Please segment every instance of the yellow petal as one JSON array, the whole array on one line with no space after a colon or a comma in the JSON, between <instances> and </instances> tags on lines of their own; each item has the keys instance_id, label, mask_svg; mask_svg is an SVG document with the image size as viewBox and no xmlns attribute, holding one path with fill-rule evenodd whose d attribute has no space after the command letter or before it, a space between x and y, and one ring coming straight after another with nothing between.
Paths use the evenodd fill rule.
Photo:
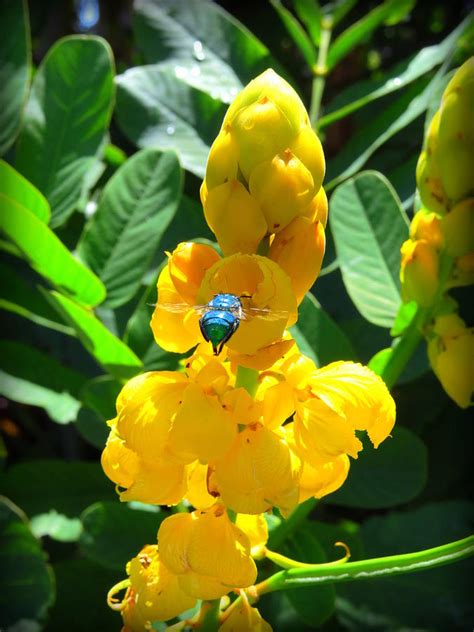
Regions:
<instances>
[{"instance_id":1,"label":"yellow petal","mask_svg":"<svg viewBox=\"0 0 474 632\"><path fill-rule=\"evenodd\" d=\"M312 175L314 190L315 193L319 192L321 186L325 175L325 161L323 149L320 141L314 130L309 126L303 126L295 141L289 147L290 149L306 167Z\"/></svg>"},{"instance_id":2,"label":"yellow petal","mask_svg":"<svg viewBox=\"0 0 474 632\"><path fill-rule=\"evenodd\" d=\"M266 389L263 395L263 417L266 427L270 429L275 429L284 423L287 419L293 415L295 408L294 390L288 382L282 381Z\"/></svg>"},{"instance_id":3,"label":"yellow petal","mask_svg":"<svg viewBox=\"0 0 474 632\"><path fill-rule=\"evenodd\" d=\"M218 629L219 632L272 632L272 627L261 616L257 608L254 608L249 605L247 600L243 599L237 608L233 608L229 616L225 619L223 624Z\"/></svg>"},{"instance_id":4,"label":"yellow petal","mask_svg":"<svg viewBox=\"0 0 474 632\"><path fill-rule=\"evenodd\" d=\"M233 421L231 415L225 411L217 399L206 395L199 385L191 383L184 392L182 402L174 419L169 435L169 449L171 454L184 463L190 463L197 459L204 463L219 457L229 449L237 432L237 427Z\"/></svg>"},{"instance_id":5,"label":"yellow petal","mask_svg":"<svg viewBox=\"0 0 474 632\"><path fill-rule=\"evenodd\" d=\"M285 332L282 339L263 347L255 352L255 354L241 354L229 349L228 356L232 363L236 365L241 365L247 368L251 368L259 371L263 371L273 365L287 354L294 345L295 341L289 337L289 332Z\"/></svg>"},{"instance_id":6,"label":"yellow petal","mask_svg":"<svg viewBox=\"0 0 474 632\"><path fill-rule=\"evenodd\" d=\"M369 369L359 364L348 362L334 362L316 371L311 378L311 388L313 393L346 418L349 424L356 430L366 430L373 444L376 448L390 433L395 422L395 404L383 380Z\"/></svg>"},{"instance_id":7,"label":"yellow petal","mask_svg":"<svg viewBox=\"0 0 474 632\"><path fill-rule=\"evenodd\" d=\"M254 400L244 388L235 388L230 390L221 398L221 402L226 411L231 414L233 420L236 425L245 425L255 423L260 419L262 412L262 407L261 403Z\"/></svg>"},{"instance_id":8,"label":"yellow petal","mask_svg":"<svg viewBox=\"0 0 474 632\"><path fill-rule=\"evenodd\" d=\"M442 226L441 217L435 213L429 212L424 209L422 209L416 213L410 225L410 237L412 241L420 240L424 240L438 250L442 248L444 242L444 238L442 230Z\"/></svg>"},{"instance_id":9,"label":"yellow petal","mask_svg":"<svg viewBox=\"0 0 474 632\"><path fill-rule=\"evenodd\" d=\"M186 482L185 469L183 465L171 463L162 459L155 458L152 462L140 461L133 483L128 488L126 491L121 492L120 497L121 501L137 501L150 504L165 505L174 505L181 501L186 491Z\"/></svg>"},{"instance_id":10,"label":"yellow petal","mask_svg":"<svg viewBox=\"0 0 474 632\"><path fill-rule=\"evenodd\" d=\"M414 300L420 305L424 307L428 307L433 303L439 286L439 265L438 254L434 246L424 240L407 240L402 244L401 251L401 257L400 279L402 286L402 297L405 302Z\"/></svg>"},{"instance_id":11,"label":"yellow petal","mask_svg":"<svg viewBox=\"0 0 474 632\"><path fill-rule=\"evenodd\" d=\"M316 195L310 203L299 215L309 218L311 222L319 221L325 229L326 228L328 215L328 203L327 196L323 187L321 187Z\"/></svg>"},{"instance_id":12,"label":"yellow petal","mask_svg":"<svg viewBox=\"0 0 474 632\"><path fill-rule=\"evenodd\" d=\"M136 477L139 466L137 454L126 447L123 440L112 430L109 435L106 445L102 453L101 460L101 464L106 476L116 484L122 487L128 487L132 484Z\"/></svg>"},{"instance_id":13,"label":"yellow petal","mask_svg":"<svg viewBox=\"0 0 474 632\"><path fill-rule=\"evenodd\" d=\"M264 512L274 505L284 510L290 509L296 504L298 495L299 467L296 467L287 443L273 432L262 426L252 426L245 429L239 434L230 451L221 459L215 462L215 471L211 478L210 485L217 490L226 506L239 513L256 514Z\"/></svg>"},{"instance_id":14,"label":"yellow petal","mask_svg":"<svg viewBox=\"0 0 474 632\"><path fill-rule=\"evenodd\" d=\"M166 266L159 275L158 284L158 302L155 307L150 324L157 344L167 351L178 353L184 353L199 342L201 338L199 327L199 315L190 304L189 309L185 309L186 302L177 291L171 279L168 266ZM172 309L172 306L179 306L183 304L183 310Z\"/></svg>"},{"instance_id":15,"label":"yellow petal","mask_svg":"<svg viewBox=\"0 0 474 632\"><path fill-rule=\"evenodd\" d=\"M207 189L209 191L229 180L233 180L237 177L238 167L239 149L235 139L231 132L231 125L225 124L213 143L210 150L207 162L205 179Z\"/></svg>"},{"instance_id":16,"label":"yellow petal","mask_svg":"<svg viewBox=\"0 0 474 632\"><path fill-rule=\"evenodd\" d=\"M268 526L264 514L251 515L245 514L237 514L235 525L246 534L249 539L252 549L265 545L268 539Z\"/></svg>"},{"instance_id":17,"label":"yellow petal","mask_svg":"<svg viewBox=\"0 0 474 632\"><path fill-rule=\"evenodd\" d=\"M349 471L350 463L349 458L344 453L335 459L322 464L317 467L312 466L306 462L303 466L300 482L300 491L299 504L311 497L320 498L334 492L342 486L346 479Z\"/></svg>"},{"instance_id":18,"label":"yellow petal","mask_svg":"<svg viewBox=\"0 0 474 632\"><path fill-rule=\"evenodd\" d=\"M158 545L160 553L160 558L163 564L174 574L183 574L191 571L187 557L187 552L195 520L197 519L195 514L183 513L179 513L168 517L161 523L158 532Z\"/></svg>"},{"instance_id":19,"label":"yellow petal","mask_svg":"<svg viewBox=\"0 0 474 632\"><path fill-rule=\"evenodd\" d=\"M178 579L180 587L183 591L194 598L197 598L203 600L212 600L217 599L227 594L232 589L216 578L197 574L191 572L185 575L180 575Z\"/></svg>"},{"instance_id":20,"label":"yellow petal","mask_svg":"<svg viewBox=\"0 0 474 632\"><path fill-rule=\"evenodd\" d=\"M202 510L208 509L215 503L216 499L209 493L207 484L208 474L208 465L203 465L197 461L187 466L187 486L186 499L196 508Z\"/></svg>"},{"instance_id":21,"label":"yellow petal","mask_svg":"<svg viewBox=\"0 0 474 632\"><path fill-rule=\"evenodd\" d=\"M216 236L218 242L225 256L237 253L251 254L255 253L261 240L267 232L267 223L258 202L238 180L230 180L209 191L204 204L204 210L207 223Z\"/></svg>"}]
</instances>

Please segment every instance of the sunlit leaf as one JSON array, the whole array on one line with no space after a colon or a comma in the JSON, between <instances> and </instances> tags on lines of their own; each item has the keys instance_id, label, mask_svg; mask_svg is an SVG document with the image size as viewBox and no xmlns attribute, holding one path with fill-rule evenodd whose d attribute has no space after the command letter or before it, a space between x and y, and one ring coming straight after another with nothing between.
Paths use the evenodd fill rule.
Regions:
<instances>
[{"instance_id":1,"label":"sunlit leaf","mask_svg":"<svg viewBox=\"0 0 474 632\"><path fill-rule=\"evenodd\" d=\"M294 11L307 30L313 42L317 46L319 46L320 38L321 15L321 11L318 0L293 0Z\"/></svg>"},{"instance_id":2,"label":"sunlit leaf","mask_svg":"<svg viewBox=\"0 0 474 632\"><path fill-rule=\"evenodd\" d=\"M37 189L25 178L17 171L5 161L0 160L0 194L4 196L8 199L12 199L35 215L44 222L48 224L51 214L48 202L38 189Z\"/></svg>"}]
</instances>

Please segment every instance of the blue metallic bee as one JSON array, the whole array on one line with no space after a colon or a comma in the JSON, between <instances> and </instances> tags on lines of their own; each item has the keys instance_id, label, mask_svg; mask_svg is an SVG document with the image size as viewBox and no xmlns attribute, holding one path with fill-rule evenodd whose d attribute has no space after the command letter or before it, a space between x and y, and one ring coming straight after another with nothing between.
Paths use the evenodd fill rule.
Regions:
<instances>
[{"instance_id":1,"label":"blue metallic bee","mask_svg":"<svg viewBox=\"0 0 474 632\"><path fill-rule=\"evenodd\" d=\"M219 356L224 345L232 336L237 330L240 324L243 314L242 304L240 298L232 294L224 293L215 296L209 301L205 307L205 311L199 320L200 330L206 342L211 342L214 354Z\"/></svg>"}]
</instances>

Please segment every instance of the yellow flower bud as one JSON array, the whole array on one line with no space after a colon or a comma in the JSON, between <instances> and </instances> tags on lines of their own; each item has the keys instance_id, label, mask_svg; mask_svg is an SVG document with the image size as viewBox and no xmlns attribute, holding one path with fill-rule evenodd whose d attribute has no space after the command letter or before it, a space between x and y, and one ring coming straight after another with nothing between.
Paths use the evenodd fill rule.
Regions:
<instances>
[{"instance_id":1,"label":"yellow flower bud","mask_svg":"<svg viewBox=\"0 0 474 632\"><path fill-rule=\"evenodd\" d=\"M275 505L286 512L292 509L296 504L298 499L299 463L292 454L286 442L275 433L259 424L247 427L239 433L230 451L214 463L214 473L209 481L213 491L219 493L225 505L238 513L255 514L263 513Z\"/></svg>"},{"instance_id":2,"label":"yellow flower bud","mask_svg":"<svg viewBox=\"0 0 474 632\"><path fill-rule=\"evenodd\" d=\"M431 305L436 295L439 283L439 268L438 255L434 247L424 240L406 240L401 248L401 260L400 279L402 286L402 297L405 302L414 300L420 305L426 307Z\"/></svg>"},{"instance_id":3,"label":"yellow flower bud","mask_svg":"<svg viewBox=\"0 0 474 632\"><path fill-rule=\"evenodd\" d=\"M225 256L237 253L250 254L255 253L261 240L267 232L267 222L258 201L253 197L241 183L234 179L219 185L208 192L203 205L206 220L209 226L216 236L218 242Z\"/></svg>"},{"instance_id":4,"label":"yellow flower bud","mask_svg":"<svg viewBox=\"0 0 474 632\"><path fill-rule=\"evenodd\" d=\"M196 511L191 514L180 513L167 518L161 523L158 533L158 544L162 563L174 574L178 576L179 585L184 592L193 597L206 600L219 598L235 588L246 588L255 582L257 573L255 564L250 554L250 542L245 533L230 521L224 508L220 504L204 512Z\"/></svg>"},{"instance_id":5,"label":"yellow flower bud","mask_svg":"<svg viewBox=\"0 0 474 632\"><path fill-rule=\"evenodd\" d=\"M312 175L306 167L288 148L287 149L280 154L275 155L272 159L260 163L252 172L249 182L250 193L260 204L271 233L277 233L290 223L292 219L300 214L317 192Z\"/></svg>"},{"instance_id":6,"label":"yellow flower bud","mask_svg":"<svg viewBox=\"0 0 474 632\"><path fill-rule=\"evenodd\" d=\"M455 313L436 318L433 331L434 336L428 343L428 356L434 372L438 378L447 394L462 408L470 407L474 388L474 329L466 327L464 322Z\"/></svg>"},{"instance_id":7,"label":"yellow flower bud","mask_svg":"<svg viewBox=\"0 0 474 632\"><path fill-rule=\"evenodd\" d=\"M298 304L302 301L306 293L313 285L319 274L325 250L325 234L323 226L319 221L312 223L307 217L296 217L289 225L275 236L270 246L269 257L279 265L290 278L293 290Z\"/></svg>"},{"instance_id":8,"label":"yellow flower bud","mask_svg":"<svg viewBox=\"0 0 474 632\"><path fill-rule=\"evenodd\" d=\"M321 187L317 195L313 199L306 209L302 213L303 217L308 217L312 222L319 221L325 229L326 228L328 215L328 202L327 197L325 191L323 187Z\"/></svg>"},{"instance_id":9,"label":"yellow flower bud","mask_svg":"<svg viewBox=\"0 0 474 632\"><path fill-rule=\"evenodd\" d=\"M444 241L442 226L442 218L435 213L422 209L415 214L410 226L410 237L412 241L423 240L432 246L437 250L439 250L443 247Z\"/></svg>"},{"instance_id":10,"label":"yellow flower bud","mask_svg":"<svg viewBox=\"0 0 474 632\"><path fill-rule=\"evenodd\" d=\"M251 607L246 598L242 598L241 602L237 608L232 608L229 616L224 621L222 625L218 628L218 632L272 632L272 628L261 616L257 608Z\"/></svg>"},{"instance_id":11,"label":"yellow flower bud","mask_svg":"<svg viewBox=\"0 0 474 632\"><path fill-rule=\"evenodd\" d=\"M127 566L130 584L122 604L121 612L124 624L123 632L137 632L151 629L152 623L156 621L166 621L193 607L196 602L195 598L187 594L180 588L177 577L168 571L165 565L161 563L156 545L148 545L142 549L139 555L131 560Z\"/></svg>"},{"instance_id":12,"label":"yellow flower bud","mask_svg":"<svg viewBox=\"0 0 474 632\"><path fill-rule=\"evenodd\" d=\"M425 143L425 150L421 153L417 164L416 175L417 186L423 204L428 210L442 214L446 212L449 203L446 193L443 187L442 176L438 160L439 153L438 144L439 111L437 111L430 122Z\"/></svg>"},{"instance_id":13,"label":"yellow flower bud","mask_svg":"<svg viewBox=\"0 0 474 632\"><path fill-rule=\"evenodd\" d=\"M458 204L443 218L441 226L445 238L446 246L446 250L451 257L462 257L470 253L474 252L474 197L463 201Z\"/></svg>"},{"instance_id":14,"label":"yellow flower bud","mask_svg":"<svg viewBox=\"0 0 474 632\"><path fill-rule=\"evenodd\" d=\"M315 131L309 126L304 126L293 143L288 147L291 151L305 166L310 172L312 176L315 194L320 190L325 173L325 160L322 145Z\"/></svg>"},{"instance_id":15,"label":"yellow flower bud","mask_svg":"<svg viewBox=\"0 0 474 632\"><path fill-rule=\"evenodd\" d=\"M223 125L221 131L216 138L211 147L206 168L206 185L209 190L226 182L237 178L238 170L239 149L235 139L230 131L230 125Z\"/></svg>"}]
</instances>

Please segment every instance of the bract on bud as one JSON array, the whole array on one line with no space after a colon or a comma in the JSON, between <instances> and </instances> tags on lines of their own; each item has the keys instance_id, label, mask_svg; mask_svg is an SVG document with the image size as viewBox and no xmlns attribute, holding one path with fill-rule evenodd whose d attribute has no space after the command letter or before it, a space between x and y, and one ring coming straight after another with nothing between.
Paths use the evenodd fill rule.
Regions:
<instances>
[{"instance_id":1,"label":"bract on bud","mask_svg":"<svg viewBox=\"0 0 474 632\"><path fill-rule=\"evenodd\" d=\"M434 247L424 240L418 240L414 241L410 239L404 242L401 248L402 261L401 259L400 279L402 286L402 297L405 302L414 300L420 305L426 307L431 305L438 289L439 281L439 270L438 255Z\"/></svg>"}]
</instances>

